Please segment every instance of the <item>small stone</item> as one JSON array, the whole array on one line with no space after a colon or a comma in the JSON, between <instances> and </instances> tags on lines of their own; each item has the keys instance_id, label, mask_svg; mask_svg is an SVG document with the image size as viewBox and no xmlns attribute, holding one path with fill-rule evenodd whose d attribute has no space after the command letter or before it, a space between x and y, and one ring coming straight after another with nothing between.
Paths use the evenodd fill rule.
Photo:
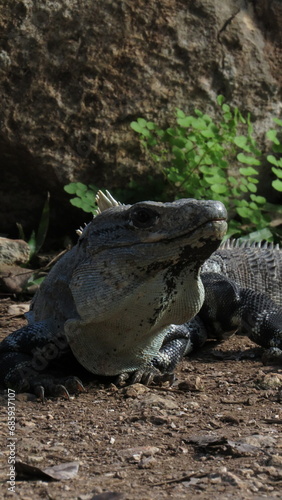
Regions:
<instances>
[{"instance_id":1,"label":"small stone","mask_svg":"<svg viewBox=\"0 0 282 500\"><path fill-rule=\"evenodd\" d=\"M27 242L23 240L14 240L2 237L0 237L0 265L5 264L9 265L18 264L26 264L30 257L30 248Z\"/></svg>"},{"instance_id":2,"label":"small stone","mask_svg":"<svg viewBox=\"0 0 282 500\"><path fill-rule=\"evenodd\" d=\"M138 465L138 468L143 469L147 469L151 468L157 464L158 463L156 459L152 456L144 458L143 458Z\"/></svg>"},{"instance_id":3,"label":"small stone","mask_svg":"<svg viewBox=\"0 0 282 500\"><path fill-rule=\"evenodd\" d=\"M185 402L185 405L187 409L191 409L194 410L199 408L200 406L200 404L198 402L194 401L187 401L189 402Z\"/></svg>"},{"instance_id":4,"label":"small stone","mask_svg":"<svg viewBox=\"0 0 282 500\"><path fill-rule=\"evenodd\" d=\"M15 316L22 316L27 312L29 311L30 306L30 302L26 302L28 303L18 303L12 304L8 307L7 311L8 315Z\"/></svg>"},{"instance_id":5,"label":"small stone","mask_svg":"<svg viewBox=\"0 0 282 500\"><path fill-rule=\"evenodd\" d=\"M268 465L276 467L281 467L282 469L282 456L278 455L272 455L269 460L268 463Z\"/></svg>"},{"instance_id":6,"label":"small stone","mask_svg":"<svg viewBox=\"0 0 282 500\"><path fill-rule=\"evenodd\" d=\"M120 450L118 451L118 455L122 457L127 459L132 458L134 458L134 460L140 460L142 456L150 456L154 455L160 451L160 449L156 447L150 446L143 446L139 447L131 448Z\"/></svg>"},{"instance_id":7,"label":"small stone","mask_svg":"<svg viewBox=\"0 0 282 500\"><path fill-rule=\"evenodd\" d=\"M122 471L117 471L114 476L115 477L119 479L124 479L128 477L128 475L126 471L124 470L120 470Z\"/></svg>"},{"instance_id":8,"label":"small stone","mask_svg":"<svg viewBox=\"0 0 282 500\"><path fill-rule=\"evenodd\" d=\"M4 292L19 293L23 291L28 284L29 279L31 278L34 273L31 269L25 268L16 265L0 264L0 290ZM1 254L0 257L1 260Z\"/></svg>"},{"instance_id":9,"label":"small stone","mask_svg":"<svg viewBox=\"0 0 282 500\"><path fill-rule=\"evenodd\" d=\"M222 482L222 478L218 475L215 476L210 479L210 480L212 484L217 484Z\"/></svg>"},{"instance_id":10,"label":"small stone","mask_svg":"<svg viewBox=\"0 0 282 500\"><path fill-rule=\"evenodd\" d=\"M204 389L204 385L202 380L201 377L197 376L196 378L188 378L184 381L179 383L178 386L179 389L185 391L203 391Z\"/></svg>"},{"instance_id":11,"label":"small stone","mask_svg":"<svg viewBox=\"0 0 282 500\"><path fill-rule=\"evenodd\" d=\"M167 424L169 423L169 419L167 417L159 416L154 416L149 420L155 425L162 425Z\"/></svg>"},{"instance_id":12,"label":"small stone","mask_svg":"<svg viewBox=\"0 0 282 500\"><path fill-rule=\"evenodd\" d=\"M227 473L222 474L222 480L225 482L227 482L241 489L246 489L247 487L247 485L237 476L233 473L229 472L225 472Z\"/></svg>"},{"instance_id":13,"label":"small stone","mask_svg":"<svg viewBox=\"0 0 282 500\"><path fill-rule=\"evenodd\" d=\"M160 396L156 394L150 394L145 398L147 399L142 400L141 405L144 406L155 406L159 408L170 409L179 409L179 405L170 398L168 397L165 398Z\"/></svg>"},{"instance_id":14,"label":"small stone","mask_svg":"<svg viewBox=\"0 0 282 500\"><path fill-rule=\"evenodd\" d=\"M258 379L257 383L260 384L258 385L264 389L273 389L282 387L282 374L278 373L266 373L268 374L264 374Z\"/></svg>"},{"instance_id":15,"label":"small stone","mask_svg":"<svg viewBox=\"0 0 282 500\"><path fill-rule=\"evenodd\" d=\"M263 435L255 434L250 436L246 436L240 440L241 442L246 443L249 445L254 446L260 448L275 446L277 441L274 437L267 435Z\"/></svg>"},{"instance_id":16,"label":"small stone","mask_svg":"<svg viewBox=\"0 0 282 500\"><path fill-rule=\"evenodd\" d=\"M139 383L135 383L137 384L134 384L124 388L122 392L128 397L136 398L140 395L150 392L150 389L144 385Z\"/></svg>"},{"instance_id":17,"label":"small stone","mask_svg":"<svg viewBox=\"0 0 282 500\"><path fill-rule=\"evenodd\" d=\"M39 463L43 461L45 457L36 455L31 455L28 457L28 461L32 463Z\"/></svg>"}]
</instances>

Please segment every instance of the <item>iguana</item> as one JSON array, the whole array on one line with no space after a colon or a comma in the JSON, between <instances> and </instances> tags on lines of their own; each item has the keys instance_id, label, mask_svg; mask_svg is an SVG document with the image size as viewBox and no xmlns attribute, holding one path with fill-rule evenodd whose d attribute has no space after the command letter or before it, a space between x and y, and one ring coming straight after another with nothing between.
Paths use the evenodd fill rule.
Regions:
<instances>
[{"instance_id":1,"label":"iguana","mask_svg":"<svg viewBox=\"0 0 282 500\"><path fill-rule=\"evenodd\" d=\"M236 246L230 243L218 249L227 228L225 208L221 202L184 199L169 203L141 202L131 205L121 205L108 194L98 192L98 213L87 226L79 232L78 243L57 262L35 295L28 316L29 324L8 336L0 345L0 380L7 386L19 391L32 391L44 398L44 392L52 394L74 392L83 388L79 379L64 374L66 361L77 362L93 374L118 377L118 383L130 375L132 381L150 382L172 379L173 370L179 360L193 348L202 344L207 337L220 338L227 332L241 331L262 346L274 348L279 354L282 347L282 316L280 286L282 271L280 250L271 246L262 247ZM53 375L51 367L58 359L64 376L59 379Z\"/></svg>"}]
</instances>

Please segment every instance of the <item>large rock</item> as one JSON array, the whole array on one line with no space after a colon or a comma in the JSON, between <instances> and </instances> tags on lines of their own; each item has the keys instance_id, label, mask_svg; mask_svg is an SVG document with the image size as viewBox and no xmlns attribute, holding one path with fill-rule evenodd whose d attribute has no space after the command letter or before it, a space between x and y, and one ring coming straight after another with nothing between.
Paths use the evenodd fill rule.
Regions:
<instances>
[{"instance_id":1,"label":"large rock","mask_svg":"<svg viewBox=\"0 0 282 500\"><path fill-rule=\"evenodd\" d=\"M0 211L0 229L11 233L16 222L22 222L26 226L35 226L47 189L51 191L51 198L56 209L53 225L62 231L71 223L66 223L67 196L63 191L63 186L70 181L90 182L102 187L124 186L125 180L146 171L146 166L142 164L135 135L129 128L130 121L139 116L155 119L164 124L171 118L176 106L188 112L196 106L209 112L213 112L216 96L223 93L230 102L244 111L251 111L254 117L257 134L262 134L271 122L271 116L280 114L281 102L282 51L281 46L282 12L281 1L190 0L163 0L159 2L143 0L61 0L40 2L32 0L2 0L0 7L1 40L0 51L0 85L1 107L0 131L1 171L0 197L2 204ZM58 205L62 215L58 219Z\"/></svg>"}]
</instances>

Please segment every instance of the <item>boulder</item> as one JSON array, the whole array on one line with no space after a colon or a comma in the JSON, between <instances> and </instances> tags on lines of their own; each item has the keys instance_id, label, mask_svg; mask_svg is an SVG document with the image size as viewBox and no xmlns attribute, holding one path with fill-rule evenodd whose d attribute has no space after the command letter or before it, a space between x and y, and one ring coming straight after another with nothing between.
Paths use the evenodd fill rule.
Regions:
<instances>
[{"instance_id":1,"label":"boulder","mask_svg":"<svg viewBox=\"0 0 282 500\"><path fill-rule=\"evenodd\" d=\"M16 231L16 222L22 223L25 229L35 228L48 189L51 193L52 207L51 229L61 234L71 226L72 230L84 216L68 204L68 196L63 190L64 185L73 181L92 183L100 187L123 187L128 180L148 173L148 168L144 163L135 134L130 128L130 122L140 116L155 120L164 125L173 117L176 106L189 113L196 107L213 114L217 94L223 94L231 104L238 105L243 112L252 111L256 133L260 138L281 110L281 85L282 67L281 30L282 12L281 1L197 0L165 0L159 2L116 0L45 0L3 0L0 6L1 44L0 53L0 84L1 106L0 136L1 172L0 195L0 229L11 234Z\"/></svg>"}]
</instances>

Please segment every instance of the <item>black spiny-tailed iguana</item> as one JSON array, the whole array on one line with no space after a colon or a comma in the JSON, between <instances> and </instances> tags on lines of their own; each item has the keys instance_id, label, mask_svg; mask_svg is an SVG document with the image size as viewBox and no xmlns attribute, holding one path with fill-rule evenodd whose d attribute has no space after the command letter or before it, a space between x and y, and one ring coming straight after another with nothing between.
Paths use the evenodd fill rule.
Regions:
<instances>
[{"instance_id":1,"label":"black spiny-tailed iguana","mask_svg":"<svg viewBox=\"0 0 282 500\"><path fill-rule=\"evenodd\" d=\"M98 194L99 213L80 233L78 242L54 267L36 294L28 314L29 324L8 336L0 345L0 379L8 386L20 391L28 390L44 396L44 391L54 394L69 390L74 392L80 388L80 381L74 377L55 378L50 373L51 365L58 360L64 372L65 360L78 361L89 373L119 377L119 381L131 374L131 380L147 383L170 378L176 363L194 347L202 344L207 337L220 338L227 332L241 331L261 345L279 351L282 347L282 316L280 286L282 269L280 249L270 247L236 247L231 244L217 250L226 231L226 210L220 202L185 199L171 203L141 202L134 205L120 205L109 195Z\"/></svg>"}]
</instances>

